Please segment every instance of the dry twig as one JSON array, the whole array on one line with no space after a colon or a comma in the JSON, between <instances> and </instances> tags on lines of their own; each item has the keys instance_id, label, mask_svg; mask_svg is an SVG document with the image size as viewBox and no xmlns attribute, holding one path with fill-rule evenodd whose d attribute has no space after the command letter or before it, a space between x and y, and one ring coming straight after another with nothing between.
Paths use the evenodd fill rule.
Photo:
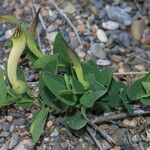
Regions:
<instances>
[{"instance_id":1,"label":"dry twig","mask_svg":"<svg viewBox=\"0 0 150 150\"><path fill-rule=\"evenodd\" d=\"M144 72L126 72L119 73L117 72L112 74L115 76L128 75L137 75L148 74L150 72L146 71Z\"/></svg>"},{"instance_id":2,"label":"dry twig","mask_svg":"<svg viewBox=\"0 0 150 150\"><path fill-rule=\"evenodd\" d=\"M126 113L121 113L119 114L115 114L107 116L98 117L93 120L92 123L97 123L98 124L102 123L106 121L115 120L122 119L128 116L128 114ZM150 111L149 111L137 110L139 111L134 111L133 115L130 116L144 115L145 113L145 115L150 114Z\"/></svg>"},{"instance_id":3,"label":"dry twig","mask_svg":"<svg viewBox=\"0 0 150 150\"><path fill-rule=\"evenodd\" d=\"M92 138L95 143L99 149L99 150L103 150L102 146L101 145L94 135L93 136L92 130L88 125L87 128L86 128L89 134Z\"/></svg>"},{"instance_id":4,"label":"dry twig","mask_svg":"<svg viewBox=\"0 0 150 150\"><path fill-rule=\"evenodd\" d=\"M90 126L98 133L104 138L111 144L115 144L115 142L111 137L110 135L109 137L109 135L105 133L106 132L96 126L93 122L89 121L88 122L89 127Z\"/></svg>"},{"instance_id":5,"label":"dry twig","mask_svg":"<svg viewBox=\"0 0 150 150\"><path fill-rule=\"evenodd\" d=\"M67 16L58 6L53 0L49 0L50 3L54 5L54 6L60 14L61 15L65 18L68 23L74 31L78 39L82 49L83 47L83 45L79 35L76 28L72 23L71 21Z\"/></svg>"}]
</instances>

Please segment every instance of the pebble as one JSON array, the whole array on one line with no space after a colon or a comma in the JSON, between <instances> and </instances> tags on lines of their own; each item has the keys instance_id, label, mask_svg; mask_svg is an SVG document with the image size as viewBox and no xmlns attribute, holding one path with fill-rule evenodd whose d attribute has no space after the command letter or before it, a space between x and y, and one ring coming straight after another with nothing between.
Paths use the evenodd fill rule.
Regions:
<instances>
[{"instance_id":1,"label":"pebble","mask_svg":"<svg viewBox=\"0 0 150 150\"><path fill-rule=\"evenodd\" d=\"M18 143L18 135L16 134L14 134L11 138L10 140L9 149L11 149L17 145Z\"/></svg>"},{"instance_id":2,"label":"pebble","mask_svg":"<svg viewBox=\"0 0 150 150\"><path fill-rule=\"evenodd\" d=\"M132 19L131 18L125 10L119 7L118 7L110 6L112 7L107 7L106 10L107 14L109 18L110 19L111 19L124 24L125 25L130 25L132 21Z\"/></svg>"},{"instance_id":3,"label":"pebble","mask_svg":"<svg viewBox=\"0 0 150 150\"><path fill-rule=\"evenodd\" d=\"M112 32L111 31L111 36L113 40L117 42L123 46L127 47L128 46L130 45L130 41L128 33L120 31L121 30L116 30Z\"/></svg>"},{"instance_id":4,"label":"pebble","mask_svg":"<svg viewBox=\"0 0 150 150\"><path fill-rule=\"evenodd\" d=\"M119 28L119 24L118 23L114 21L109 20L107 21L102 23L102 27L105 29L111 30L115 30Z\"/></svg>"},{"instance_id":5,"label":"pebble","mask_svg":"<svg viewBox=\"0 0 150 150\"><path fill-rule=\"evenodd\" d=\"M53 126L53 121L49 120L46 125L49 129L50 128Z\"/></svg>"},{"instance_id":6,"label":"pebble","mask_svg":"<svg viewBox=\"0 0 150 150\"><path fill-rule=\"evenodd\" d=\"M0 135L0 137L7 137L11 134L8 132L1 132Z\"/></svg>"},{"instance_id":7,"label":"pebble","mask_svg":"<svg viewBox=\"0 0 150 150\"><path fill-rule=\"evenodd\" d=\"M70 14L70 15L76 12L76 8L75 7L72 3L69 3L65 6L64 11L64 12Z\"/></svg>"},{"instance_id":8,"label":"pebble","mask_svg":"<svg viewBox=\"0 0 150 150\"><path fill-rule=\"evenodd\" d=\"M48 26L47 31L50 33L55 31L58 30L58 25L56 24L52 24Z\"/></svg>"},{"instance_id":9,"label":"pebble","mask_svg":"<svg viewBox=\"0 0 150 150\"><path fill-rule=\"evenodd\" d=\"M90 49L93 55L98 58L105 59L106 57L106 55L103 49L100 45L101 44L95 43L91 45Z\"/></svg>"},{"instance_id":10,"label":"pebble","mask_svg":"<svg viewBox=\"0 0 150 150\"><path fill-rule=\"evenodd\" d=\"M96 6L92 6L91 5L90 10L95 16L99 16L99 11L97 7Z\"/></svg>"},{"instance_id":11,"label":"pebble","mask_svg":"<svg viewBox=\"0 0 150 150\"><path fill-rule=\"evenodd\" d=\"M22 118L18 118L20 119L16 119L13 121L13 125L17 126L24 125L27 123L26 119Z\"/></svg>"},{"instance_id":12,"label":"pebble","mask_svg":"<svg viewBox=\"0 0 150 150\"><path fill-rule=\"evenodd\" d=\"M150 35L147 36L143 38L142 38L141 42L146 45L150 44Z\"/></svg>"},{"instance_id":13,"label":"pebble","mask_svg":"<svg viewBox=\"0 0 150 150\"><path fill-rule=\"evenodd\" d=\"M111 58L113 62L117 63L123 61L124 58L122 56L116 55L112 55Z\"/></svg>"},{"instance_id":14,"label":"pebble","mask_svg":"<svg viewBox=\"0 0 150 150\"><path fill-rule=\"evenodd\" d=\"M124 145L124 139L123 134L124 134L121 129L117 129L112 135L112 138L115 142L116 146L120 146Z\"/></svg>"},{"instance_id":15,"label":"pebble","mask_svg":"<svg viewBox=\"0 0 150 150\"><path fill-rule=\"evenodd\" d=\"M108 60L106 60L98 59L96 63L97 65L102 66L106 66L111 65L111 62Z\"/></svg>"},{"instance_id":16,"label":"pebble","mask_svg":"<svg viewBox=\"0 0 150 150\"><path fill-rule=\"evenodd\" d=\"M48 33L47 32L46 37L50 43L53 43L58 32L50 32L52 33Z\"/></svg>"},{"instance_id":17,"label":"pebble","mask_svg":"<svg viewBox=\"0 0 150 150\"><path fill-rule=\"evenodd\" d=\"M101 144L104 150L108 150L113 147L106 141L102 141L102 143Z\"/></svg>"},{"instance_id":18,"label":"pebble","mask_svg":"<svg viewBox=\"0 0 150 150\"><path fill-rule=\"evenodd\" d=\"M74 49L75 49L80 45L79 41L77 37L72 37L71 39L70 46Z\"/></svg>"},{"instance_id":19,"label":"pebble","mask_svg":"<svg viewBox=\"0 0 150 150\"><path fill-rule=\"evenodd\" d=\"M138 71L142 71L140 72L145 71L145 67L143 65L139 64L134 66L137 70Z\"/></svg>"},{"instance_id":20,"label":"pebble","mask_svg":"<svg viewBox=\"0 0 150 150\"><path fill-rule=\"evenodd\" d=\"M59 133L57 129L54 129L53 134L52 132L50 136L52 137L55 137L59 135Z\"/></svg>"},{"instance_id":21,"label":"pebble","mask_svg":"<svg viewBox=\"0 0 150 150\"><path fill-rule=\"evenodd\" d=\"M106 32L104 30L100 29L98 29L97 32L97 36L100 41L104 43L108 42L107 41L107 39Z\"/></svg>"},{"instance_id":22,"label":"pebble","mask_svg":"<svg viewBox=\"0 0 150 150\"><path fill-rule=\"evenodd\" d=\"M126 118L126 119L123 120L123 124L129 126L136 127L138 123L137 119L134 118L132 119L131 120Z\"/></svg>"},{"instance_id":23,"label":"pebble","mask_svg":"<svg viewBox=\"0 0 150 150\"><path fill-rule=\"evenodd\" d=\"M139 19L141 20L137 20L133 21L132 25L131 26L131 32L134 39L138 41L141 39L143 32L146 26L146 25L143 19Z\"/></svg>"},{"instance_id":24,"label":"pebble","mask_svg":"<svg viewBox=\"0 0 150 150\"><path fill-rule=\"evenodd\" d=\"M34 149L34 145L32 141L30 140L26 140L26 139L22 141L16 146L15 146L13 150L33 150Z\"/></svg>"},{"instance_id":25,"label":"pebble","mask_svg":"<svg viewBox=\"0 0 150 150\"><path fill-rule=\"evenodd\" d=\"M13 116L10 115L6 117L6 119L8 122L12 122L13 120Z\"/></svg>"},{"instance_id":26,"label":"pebble","mask_svg":"<svg viewBox=\"0 0 150 150\"><path fill-rule=\"evenodd\" d=\"M10 30L6 30L5 33L5 39L10 39L14 32L14 29L8 29Z\"/></svg>"}]
</instances>

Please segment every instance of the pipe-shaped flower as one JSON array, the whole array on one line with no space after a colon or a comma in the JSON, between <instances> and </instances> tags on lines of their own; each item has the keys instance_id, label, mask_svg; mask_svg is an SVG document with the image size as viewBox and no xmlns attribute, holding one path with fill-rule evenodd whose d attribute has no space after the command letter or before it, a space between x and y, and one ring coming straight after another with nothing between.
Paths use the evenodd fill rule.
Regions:
<instances>
[{"instance_id":1,"label":"pipe-shaped flower","mask_svg":"<svg viewBox=\"0 0 150 150\"><path fill-rule=\"evenodd\" d=\"M13 46L10 52L7 65L7 75L11 85L12 85L13 90L18 94L23 94L25 92L26 86L25 82L21 80L20 81L17 77L17 69L18 61L25 48L26 44L26 34L24 29L23 26L20 26L18 25L12 37Z\"/></svg>"},{"instance_id":2,"label":"pipe-shaped flower","mask_svg":"<svg viewBox=\"0 0 150 150\"><path fill-rule=\"evenodd\" d=\"M36 44L35 39L36 29L38 22L38 17L40 10L39 8L38 12L37 12L35 17L32 21L30 25L28 34L27 39L27 44L31 52L38 58L42 57L43 56L45 55L40 51L39 50Z\"/></svg>"}]
</instances>

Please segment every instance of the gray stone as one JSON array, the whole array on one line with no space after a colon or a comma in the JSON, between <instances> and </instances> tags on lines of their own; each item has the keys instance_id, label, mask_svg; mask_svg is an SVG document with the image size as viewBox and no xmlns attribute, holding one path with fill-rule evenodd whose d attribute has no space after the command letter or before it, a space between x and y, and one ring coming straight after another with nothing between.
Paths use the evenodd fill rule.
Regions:
<instances>
[{"instance_id":1,"label":"gray stone","mask_svg":"<svg viewBox=\"0 0 150 150\"><path fill-rule=\"evenodd\" d=\"M4 136L3 138L2 136L0 139L0 144L2 144L5 140Z\"/></svg>"},{"instance_id":2,"label":"gray stone","mask_svg":"<svg viewBox=\"0 0 150 150\"><path fill-rule=\"evenodd\" d=\"M15 146L13 150L33 150L34 149L34 145L32 141L28 139L29 140L24 140L20 142L17 146Z\"/></svg>"},{"instance_id":3,"label":"gray stone","mask_svg":"<svg viewBox=\"0 0 150 150\"><path fill-rule=\"evenodd\" d=\"M0 135L0 137L7 137L11 134L8 132L1 132Z\"/></svg>"},{"instance_id":4,"label":"gray stone","mask_svg":"<svg viewBox=\"0 0 150 150\"><path fill-rule=\"evenodd\" d=\"M130 25L132 21L132 19L131 18L125 10L120 8L121 7L116 7L112 6L112 7L106 9L107 14L110 19L123 23L125 25Z\"/></svg>"},{"instance_id":5,"label":"gray stone","mask_svg":"<svg viewBox=\"0 0 150 150\"><path fill-rule=\"evenodd\" d=\"M17 126L24 125L27 123L26 119L22 118L18 118L20 119L16 119L13 121L13 125Z\"/></svg>"},{"instance_id":6,"label":"gray stone","mask_svg":"<svg viewBox=\"0 0 150 150\"><path fill-rule=\"evenodd\" d=\"M95 43L91 45L91 48L90 48L93 55L98 58L105 59L106 57L105 53L103 49L100 45L101 44Z\"/></svg>"},{"instance_id":7,"label":"gray stone","mask_svg":"<svg viewBox=\"0 0 150 150\"><path fill-rule=\"evenodd\" d=\"M52 24L48 26L47 31L49 32L53 32L57 30L58 29L58 25L54 24Z\"/></svg>"},{"instance_id":8,"label":"gray stone","mask_svg":"<svg viewBox=\"0 0 150 150\"><path fill-rule=\"evenodd\" d=\"M111 65L111 62L109 60L105 60L99 59L97 61L97 65L102 66L106 66Z\"/></svg>"},{"instance_id":9,"label":"gray stone","mask_svg":"<svg viewBox=\"0 0 150 150\"><path fill-rule=\"evenodd\" d=\"M102 23L103 28L110 30L115 30L119 28L119 24L118 23L114 21L109 20L107 21Z\"/></svg>"},{"instance_id":10,"label":"gray stone","mask_svg":"<svg viewBox=\"0 0 150 150\"><path fill-rule=\"evenodd\" d=\"M76 8L75 7L72 3L69 3L65 6L64 11L65 13L72 14L76 12Z\"/></svg>"},{"instance_id":11,"label":"gray stone","mask_svg":"<svg viewBox=\"0 0 150 150\"><path fill-rule=\"evenodd\" d=\"M9 149L11 149L17 145L18 143L18 135L16 134L14 134L11 138L9 146Z\"/></svg>"},{"instance_id":12,"label":"gray stone","mask_svg":"<svg viewBox=\"0 0 150 150\"><path fill-rule=\"evenodd\" d=\"M76 48L80 45L79 41L77 37L72 37L71 39L70 46L75 49Z\"/></svg>"},{"instance_id":13,"label":"gray stone","mask_svg":"<svg viewBox=\"0 0 150 150\"><path fill-rule=\"evenodd\" d=\"M12 133L13 132L15 128L14 124L13 123L10 127L9 132Z\"/></svg>"},{"instance_id":14,"label":"gray stone","mask_svg":"<svg viewBox=\"0 0 150 150\"><path fill-rule=\"evenodd\" d=\"M111 33L111 36L113 40L117 42L126 47L130 45L131 41L130 41L128 33L120 31L121 30L115 30L115 31Z\"/></svg>"},{"instance_id":15,"label":"gray stone","mask_svg":"<svg viewBox=\"0 0 150 150\"><path fill-rule=\"evenodd\" d=\"M8 122L4 122L2 123L3 129L3 131L9 131L10 127L10 124Z\"/></svg>"}]
</instances>

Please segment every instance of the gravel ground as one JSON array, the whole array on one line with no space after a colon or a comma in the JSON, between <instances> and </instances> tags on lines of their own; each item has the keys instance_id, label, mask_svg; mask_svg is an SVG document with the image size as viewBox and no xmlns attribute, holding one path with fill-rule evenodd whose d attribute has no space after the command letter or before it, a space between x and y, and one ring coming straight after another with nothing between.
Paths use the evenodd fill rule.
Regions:
<instances>
[{"instance_id":1,"label":"gravel ground","mask_svg":"<svg viewBox=\"0 0 150 150\"><path fill-rule=\"evenodd\" d=\"M82 60L87 60L91 59L101 67L105 67L111 65L114 67L116 72L120 74L126 72L144 72L149 71L150 65L150 52L149 48L150 40L150 35L149 8L150 4L149 0L136 0L132 1L114 0L113 1L107 0L71 0L73 1L60 0L55 2L63 12L68 17L78 33L81 41L77 38L75 31L68 22L50 2L50 0L42 1L36 0L33 6L31 0L19 0L15 1L7 0L0 0L0 15L9 14L13 14L17 16L20 21L24 21L29 24L33 15L33 8L37 9L42 7L40 14L41 15L38 27L38 32L40 36L41 48L44 54L52 52L53 44L56 34L60 31L66 40L76 51L81 59ZM0 150L6 150L10 149L17 150L83 150L94 150L98 149L89 134L84 131L78 132L72 131L66 127L61 119L54 115L49 116L47 123L40 140L36 145L32 142L29 130L32 114L35 109L33 106L30 110L26 110L16 105L0 109ZM126 118L112 122L100 124L98 127L106 131L110 135L111 135L117 144L114 146L95 133L95 130L90 132L95 135L101 144L104 150L150 150L150 116L138 116L133 118ZM0 27L0 67L4 70L8 58L9 48L4 47L4 41L10 38L14 30L14 26L7 24L2 24ZM27 65L26 60L22 59L20 65L24 68L27 80L31 83L37 81L38 75ZM137 75L135 76L131 76L131 80L135 80L142 75ZM34 92L38 91L36 85L31 84ZM128 81L125 75L120 77ZM123 124L123 128L116 124L116 123ZM130 126L130 128L124 126Z\"/></svg>"}]
</instances>

